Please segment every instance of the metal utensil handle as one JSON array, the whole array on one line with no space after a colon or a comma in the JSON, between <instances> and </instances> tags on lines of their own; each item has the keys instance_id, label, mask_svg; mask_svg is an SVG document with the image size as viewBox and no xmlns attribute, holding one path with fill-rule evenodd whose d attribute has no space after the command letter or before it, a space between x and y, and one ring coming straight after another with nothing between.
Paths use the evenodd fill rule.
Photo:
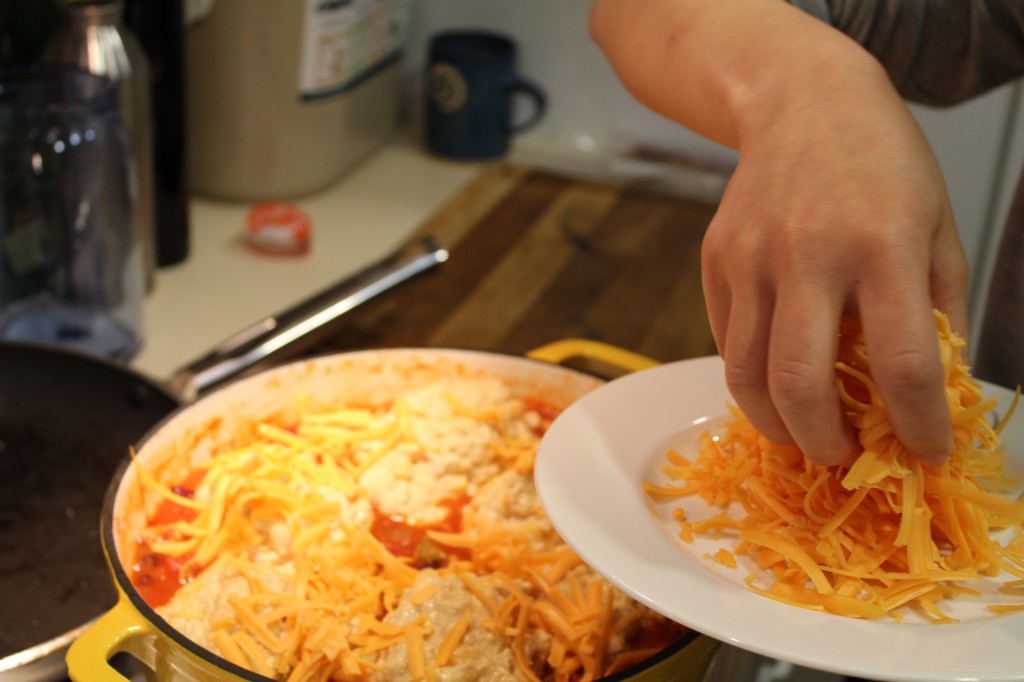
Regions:
<instances>
[{"instance_id":1,"label":"metal utensil handle","mask_svg":"<svg viewBox=\"0 0 1024 682\"><path fill-rule=\"evenodd\" d=\"M176 371L168 383L184 401L190 401L211 387L236 376L281 350L323 328L347 312L420 273L430 269L447 260L449 254L434 238L427 236L410 242L383 259L287 310L259 321L226 339L209 353Z\"/></svg>"}]
</instances>

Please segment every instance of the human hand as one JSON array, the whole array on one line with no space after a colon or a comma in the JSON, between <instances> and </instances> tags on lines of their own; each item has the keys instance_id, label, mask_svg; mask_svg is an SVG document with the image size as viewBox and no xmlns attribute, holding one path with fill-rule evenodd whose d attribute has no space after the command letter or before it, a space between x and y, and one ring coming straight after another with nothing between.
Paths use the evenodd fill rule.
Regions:
<instances>
[{"instance_id":1,"label":"human hand","mask_svg":"<svg viewBox=\"0 0 1024 682\"><path fill-rule=\"evenodd\" d=\"M945 461L953 442L932 308L947 313L955 330L966 337L966 264L939 167L921 131L880 70L869 69L836 80L823 72L814 83L793 83L791 88L751 105L767 109L739 122L740 161L702 246L704 290L713 333L726 366L727 383L737 403L758 430L776 443L795 442L812 461L825 465L847 463L860 451L834 385L840 316L855 313L861 317L875 381L900 442L929 465Z\"/></svg>"},{"instance_id":2,"label":"human hand","mask_svg":"<svg viewBox=\"0 0 1024 682\"><path fill-rule=\"evenodd\" d=\"M590 20L590 32L627 88L650 108L718 142L740 149L740 160L706 236L703 248L703 281L709 316L733 396L757 429L776 442L795 442L811 460L823 464L847 463L859 450L833 382L841 315L860 314L877 387L886 404L896 436L927 463L941 463L953 443L932 309L947 313L954 330L966 338L966 265L942 176L930 147L878 62L846 35L779 0L648 0L641 11L629 0L595 0Z\"/></svg>"}]
</instances>

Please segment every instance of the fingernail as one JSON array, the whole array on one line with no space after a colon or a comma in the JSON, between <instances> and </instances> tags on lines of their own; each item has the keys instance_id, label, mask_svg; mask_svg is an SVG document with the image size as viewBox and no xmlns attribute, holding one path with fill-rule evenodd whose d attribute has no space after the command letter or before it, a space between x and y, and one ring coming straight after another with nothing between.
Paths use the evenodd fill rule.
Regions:
<instances>
[{"instance_id":1,"label":"fingernail","mask_svg":"<svg viewBox=\"0 0 1024 682\"><path fill-rule=\"evenodd\" d=\"M828 453L828 456L822 456L822 453L818 453L818 457L813 459L817 464L828 467L832 467L852 464L861 453L860 449L853 450L837 451Z\"/></svg>"},{"instance_id":2,"label":"fingernail","mask_svg":"<svg viewBox=\"0 0 1024 682\"><path fill-rule=\"evenodd\" d=\"M923 464L934 467L940 466L946 462L949 455L948 451L942 450L938 450L919 455L918 458Z\"/></svg>"}]
</instances>

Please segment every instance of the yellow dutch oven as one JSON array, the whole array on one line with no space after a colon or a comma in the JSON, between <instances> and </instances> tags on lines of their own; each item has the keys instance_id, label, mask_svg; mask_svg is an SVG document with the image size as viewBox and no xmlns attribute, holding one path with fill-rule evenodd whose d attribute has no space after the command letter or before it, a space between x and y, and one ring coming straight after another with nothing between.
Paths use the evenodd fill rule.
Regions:
<instances>
[{"instance_id":1,"label":"yellow dutch oven","mask_svg":"<svg viewBox=\"0 0 1024 682\"><path fill-rule=\"evenodd\" d=\"M573 357L585 357L633 372L657 363L625 350L590 341L566 340L537 349L526 358L485 352L433 349L390 349L337 354L284 365L230 384L173 413L149 433L138 446L138 462L165 480L181 480L187 472L217 449L233 444L246 425L264 419L287 420L295 412L295 396L301 393L313 400L355 400L381 403L397 393L440 376L494 376L508 383L518 395L543 397L552 406L562 408L604 382L592 375L557 365ZM71 647L66 658L71 679L81 682L124 682L125 678L108 661L122 651L139 660L156 679L167 682L248 680L265 681L269 679L237 666L192 642L162 619L141 597L130 582L130 550L158 496L143 486L129 458L124 459L106 494L101 523L101 534L105 556L118 593L118 604L91 624ZM693 631L652 657L605 680L696 682L703 679L719 642Z\"/></svg>"}]
</instances>

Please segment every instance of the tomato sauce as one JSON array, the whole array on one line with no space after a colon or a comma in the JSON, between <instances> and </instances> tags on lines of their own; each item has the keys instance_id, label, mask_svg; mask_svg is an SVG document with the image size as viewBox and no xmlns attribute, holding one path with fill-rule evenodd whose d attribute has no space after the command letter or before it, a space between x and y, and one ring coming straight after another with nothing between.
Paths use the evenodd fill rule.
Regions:
<instances>
[{"instance_id":1,"label":"tomato sauce","mask_svg":"<svg viewBox=\"0 0 1024 682\"><path fill-rule=\"evenodd\" d=\"M142 598L154 609L166 604L181 586L188 581L182 575L182 567L191 559L191 554L175 557L152 552L147 544L140 541L137 552L138 559L132 567L132 582Z\"/></svg>"},{"instance_id":2,"label":"tomato sauce","mask_svg":"<svg viewBox=\"0 0 1024 682\"><path fill-rule=\"evenodd\" d=\"M145 601L153 608L166 604L180 587L193 577L185 574L182 568L190 561L192 554L187 554L177 558L154 552L146 541L138 540L135 554L136 560L131 569L131 581ZM186 522L193 520L197 514L195 510L168 500L163 500L149 519L148 526L159 526L181 521ZM201 481L205 472L197 471L192 474L182 483L171 488L173 493L192 500L196 489Z\"/></svg>"},{"instance_id":3,"label":"tomato sauce","mask_svg":"<svg viewBox=\"0 0 1024 682\"><path fill-rule=\"evenodd\" d=\"M376 509L371 531L372 535L384 545L394 556L412 558L412 565L417 568L438 567L445 565L450 557L468 559L472 553L468 549L446 546L429 538L427 532L431 530L449 533L459 533L462 529L462 510L471 499L467 494L438 503L446 510L446 515L440 522L427 526L417 526L408 523L404 517L384 514Z\"/></svg>"},{"instance_id":4,"label":"tomato sauce","mask_svg":"<svg viewBox=\"0 0 1024 682\"><path fill-rule=\"evenodd\" d=\"M527 411L535 412L540 418L540 422L533 430L538 437L542 437L554 420L558 417L562 410L538 398L527 398L522 400Z\"/></svg>"},{"instance_id":5,"label":"tomato sauce","mask_svg":"<svg viewBox=\"0 0 1024 682\"><path fill-rule=\"evenodd\" d=\"M410 558L412 567L421 568L445 566L451 558L470 559L470 549L446 546L429 538L427 532L431 530L452 533L462 532L462 510L471 498L467 495L440 502L447 512L443 520L430 526L411 525L405 517L388 515L376 511L370 532L395 556ZM172 557L154 552L148 543L140 540L136 549L136 561L132 567L131 578L133 584L148 604L155 608L166 604L178 589L193 577L183 570L192 556ZM164 499L149 520L148 526L159 526L182 521L187 522L196 518L195 510ZM532 429L538 437L543 436L561 410L539 398L527 398L522 401L526 409L539 415L541 421ZM196 471L171 490L177 494L191 499L206 472Z\"/></svg>"}]
</instances>

